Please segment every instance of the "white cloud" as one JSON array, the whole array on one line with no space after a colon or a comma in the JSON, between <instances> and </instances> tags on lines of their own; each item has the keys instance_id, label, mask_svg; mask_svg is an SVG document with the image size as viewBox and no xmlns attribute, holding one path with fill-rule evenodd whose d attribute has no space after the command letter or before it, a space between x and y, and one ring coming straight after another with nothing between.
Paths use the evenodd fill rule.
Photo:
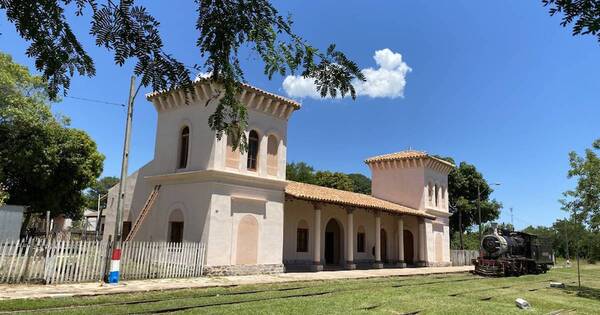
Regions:
<instances>
[{"instance_id":1,"label":"white cloud","mask_svg":"<svg viewBox=\"0 0 600 315\"><path fill-rule=\"evenodd\" d=\"M302 98L307 97L316 98L320 98L320 95L316 88L316 86L313 79L308 79L301 76L296 76L288 75L284 80L282 84L283 88L288 96L293 97Z\"/></svg>"},{"instance_id":2,"label":"white cloud","mask_svg":"<svg viewBox=\"0 0 600 315\"><path fill-rule=\"evenodd\" d=\"M375 98L394 98L403 97L406 84L406 75L412 70L402 59L402 55L386 48L375 52L374 59L379 68L365 68L362 71L366 78L366 82L354 81L353 84L356 89L357 95ZM292 97L303 98L308 97L318 99L322 99L316 88L313 80L304 78L300 76L287 76L284 80L282 86L288 96Z\"/></svg>"}]
</instances>

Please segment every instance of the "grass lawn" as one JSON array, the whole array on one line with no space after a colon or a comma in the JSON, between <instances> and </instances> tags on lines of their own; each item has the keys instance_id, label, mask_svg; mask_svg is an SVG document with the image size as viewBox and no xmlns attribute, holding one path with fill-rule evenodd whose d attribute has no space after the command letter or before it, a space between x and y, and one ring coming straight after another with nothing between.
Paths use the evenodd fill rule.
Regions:
<instances>
[{"instance_id":1,"label":"grass lawn","mask_svg":"<svg viewBox=\"0 0 600 315\"><path fill-rule=\"evenodd\" d=\"M175 312L192 314L199 313L232 314L246 313L259 314L282 314L371 313L396 314L546 314L561 310L563 314L571 313L584 314L600 314L600 265L582 265L582 290L578 292L576 268L557 268L544 275L503 278L483 278L467 274L439 275L311 282L300 282L266 285L250 285L222 288L195 289L88 297L0 301L0 313L61 314L117 314L170 313ZM532 304L533 308L526 311L518 309L514 302L520 296ZM549 281L560 281L567 285L566 289L549 288Z\"/></svg>"}]
</instances>

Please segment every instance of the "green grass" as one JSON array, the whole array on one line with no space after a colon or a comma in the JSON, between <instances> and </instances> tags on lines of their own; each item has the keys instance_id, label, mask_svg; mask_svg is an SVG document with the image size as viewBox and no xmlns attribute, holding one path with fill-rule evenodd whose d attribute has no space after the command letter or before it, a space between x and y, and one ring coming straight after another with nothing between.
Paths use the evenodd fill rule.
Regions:
<instances>
[{"instance_id":1,"label":"green grass","mask_svg":"<svg viewBox=\"0 0 600 315\"><path fill-rule=\"evenodd\" d=\"M228 288L195 289L88 297L0 301L0 313L11 312L38 314L126 314L163 312L226 314L279 314L283 313L294 314L371 313L384 314L405 314L417 311L421 314L545 314L559 310L575 310L577 314L600 314L600 265L582 265L582 290L578 290L575 266L568 268L557 268L544 275L503 278L482 278L468 274L375 278L370 279L300 282L264 285L247 285ZM519 296L532 303L533 309L526 311L518 309L514 302ZM568 286L564 289L549 288L549 281L561 281Z\"/></svg>"}]
</instances>

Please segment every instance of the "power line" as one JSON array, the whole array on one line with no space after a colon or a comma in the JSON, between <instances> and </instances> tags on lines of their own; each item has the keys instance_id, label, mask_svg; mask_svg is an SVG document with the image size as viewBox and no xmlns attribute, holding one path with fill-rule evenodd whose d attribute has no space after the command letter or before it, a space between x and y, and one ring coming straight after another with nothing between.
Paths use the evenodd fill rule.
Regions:
<instances>
[{"instance_id":1,"label":"power line","mask_svg":"<svg viewBox=\"0 0 600 315\"><path fill-rule=\"evenodd\" d=\"M127 106L125 104L112 102L94 99L80 97L70 96L64 96L67 98L75 99L90 102L99 103L123 107Z\"/></svg>"}]
</instances>

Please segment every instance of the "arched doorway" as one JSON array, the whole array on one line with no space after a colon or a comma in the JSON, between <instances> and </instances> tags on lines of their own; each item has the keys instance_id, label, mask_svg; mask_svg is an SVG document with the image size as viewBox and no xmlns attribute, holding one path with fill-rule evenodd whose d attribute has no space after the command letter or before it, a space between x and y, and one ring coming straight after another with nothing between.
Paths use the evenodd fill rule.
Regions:
<instances>
[{"instance_id":1,"label":"arched doorway","mask_svg":"<svg viewBox=\"0 0 600 315\"><path fill-rule=\"evenodd\" d=\"M179 243L183 242L184 222L183 212L179 209L175 209L170 213L168 221L168 241L171 242Z\"/></svg>"},{"instance_id":2,"label":"arched doorway","mask_svg":"<svg viewBox=\"0 0 600 315\"><path fill-rule=\"evenodd\" d=\"M413 264L414 262L414 242L413 235L410 231L406 230L403 231L404 245L404 258L406 263L409 264Z\"/></svg>"},{"instance_id":3,"label":"arched doorway","mask_svg":"<svg viewBox=\"0 0 600 315\"><path fill-rule=\"evenodd\" d=\"M325 230L325 265L341 265L341 258L342 238L341 229L339 225L335 219L331 219L327 224Z\"/></svg>"},{"instance_id":4,"label":"arched doorway","mask_svg":"<svg viewBox=\"0 0 600 315\"><path fill-rule=\"evenodd\" d=\"M236 264L240 265L243 264L257 264L258 240L258 222L254 216L250 215L246 215L240 220L238 228L236 258Z\"/></svg>"},{"instance_id":5,"label":"arched doorway","mask_svg":"<svg viewBox=\"0 0 600 315\"><path fill-rule=\"evenodd\" d=\"M381 228L380 233L380 237L381 243L380 241L381 251L381 261L383 262L387 262L387 234L385 230Z\"/></svg>"}]
</instances>

